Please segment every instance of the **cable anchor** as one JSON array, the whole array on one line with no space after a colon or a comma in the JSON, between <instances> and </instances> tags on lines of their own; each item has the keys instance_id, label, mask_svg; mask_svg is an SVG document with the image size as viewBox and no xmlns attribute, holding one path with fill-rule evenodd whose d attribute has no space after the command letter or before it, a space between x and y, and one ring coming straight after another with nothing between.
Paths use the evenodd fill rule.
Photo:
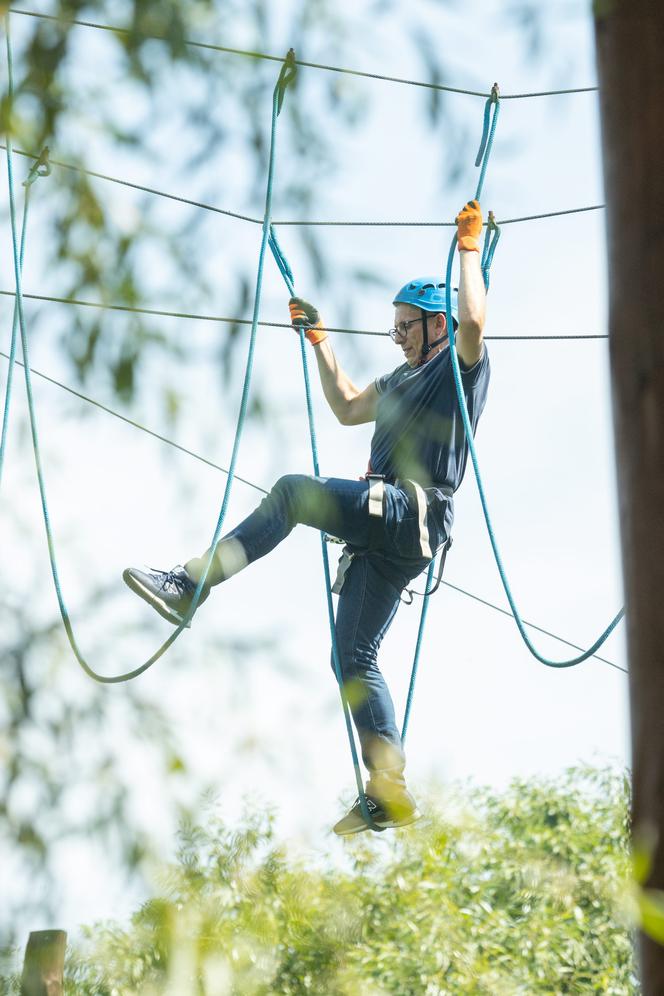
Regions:
<instances>
[{"instance_id":1,"label":"cable anchor","mask_svg":"<svg viewBox=\"0 0 664 996\"><path fill-rule=\"evenodd\" d=\"M51 173L51 166L49 160L49 147L45 146L42 150L39 156L30 169L27 177L23 182L23 186L28 187L32 185L38 177L48 177Z\"/></svg>"}]
</instances>

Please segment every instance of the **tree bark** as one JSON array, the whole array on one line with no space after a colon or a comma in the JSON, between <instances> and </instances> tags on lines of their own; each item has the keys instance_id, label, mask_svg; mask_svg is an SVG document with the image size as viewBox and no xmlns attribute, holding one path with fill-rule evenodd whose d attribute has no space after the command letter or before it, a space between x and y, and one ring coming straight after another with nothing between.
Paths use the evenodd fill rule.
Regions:
<instances>
[{"instance_id":1,"label":"tree bark","mask_svg":"<svg viewBox=\"0 0 664 996\"><path fill-rule=\"evenodd\" d=\"M23 973L21 983L21 996L63 996L63 987L64 961L66 942L66 932L58 930L30 932L25 954Z\"/></svg>"},{"instance_id":2,"label":"tree bark","mask_svg":"<svg viewBox=\"0 0 664 996\"><path fill-rule=\"evenodd\" d=\"M652 868L646 886L664 889L664 316L664 5L658 0L595 0L595 31L600 94L609 269L610 351L624 581L626 598L633 778L632 816L634 835L657 833ZM644 996L661 996L664 992L664 948L640 933L639 953Z\"/></svg>"}]
</instances>

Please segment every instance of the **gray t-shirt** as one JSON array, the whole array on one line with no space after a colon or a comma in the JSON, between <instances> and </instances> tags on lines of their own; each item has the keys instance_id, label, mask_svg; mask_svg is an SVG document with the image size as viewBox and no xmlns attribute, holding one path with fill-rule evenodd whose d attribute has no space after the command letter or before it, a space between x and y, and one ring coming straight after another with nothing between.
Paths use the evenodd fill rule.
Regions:
<instances>
[{"instance_id":1,"label":"gray t-shirt","mask_svg":"<svg viewBox=\"0 0 664 996\"><path fill-rule=\"evenodd\" d=\"M390 373L377 378L375 383L379 396L377 406L376 425L371 445L370 471L390 479L413 479L425 488L446 486L456 491L464 476L468 453L468 447L455 388L449 347L415 369L403 364ZM460 360L463 389L474 434L485 404L490 376L490 365L487 347L485 343L482 356L471 368L464 370Z\"/></svg>"}]
</instances>

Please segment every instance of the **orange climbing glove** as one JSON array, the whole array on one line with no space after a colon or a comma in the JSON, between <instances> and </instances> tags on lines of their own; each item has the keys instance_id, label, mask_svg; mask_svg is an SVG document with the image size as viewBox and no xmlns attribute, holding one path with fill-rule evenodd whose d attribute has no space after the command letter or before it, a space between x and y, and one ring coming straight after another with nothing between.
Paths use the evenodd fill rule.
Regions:
<instances>
[{"instance_id":1,"label":"orange climbing glove","mask_svg":"<svg viewBox=\"0 0 664 996\"><path fill-rule=\"evenodd\" d=\"M459 213L456 219L458 238L458 251L480 251L479 240L482 231L483 221L480 206L478 200L470 200Z\"/></svg>"},{"instance_id":2,"label":"orange climbing glove","mask_svg":"<svg viewBox=\"0 0 664 996\"><path fill-rule=\"evenodd\" d=\"M327 333L324 329L320 314L315 307L299 297L292 297L289 302L289 307L292 325L297 330L300 325L304 328L306 336L313 346L327 339Z\"/></svg>"}]
</instances>

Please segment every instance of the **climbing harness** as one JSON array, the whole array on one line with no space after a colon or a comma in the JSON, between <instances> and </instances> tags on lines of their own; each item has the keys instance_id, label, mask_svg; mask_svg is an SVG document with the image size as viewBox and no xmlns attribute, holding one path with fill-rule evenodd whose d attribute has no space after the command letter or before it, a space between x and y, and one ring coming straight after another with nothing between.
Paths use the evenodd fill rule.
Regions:
<instances>
[{"instance_id":1,"label":"climbing harness","mask_svg":"<svg viewBox=\"0 0 664 996\"><path fill-rule=\"evenodd\" d=\"M401 601L408 605L412 605L414 600L414 596L423 597L428 597L436 592L441 585L447 555L453 543L451 535L444 544L441 550L437 575L434 587L428 590L425 584L425 592L419 592L411 588L403 589L409 597L405 600L402 593Z\"/></svg>"}]
</instances>

